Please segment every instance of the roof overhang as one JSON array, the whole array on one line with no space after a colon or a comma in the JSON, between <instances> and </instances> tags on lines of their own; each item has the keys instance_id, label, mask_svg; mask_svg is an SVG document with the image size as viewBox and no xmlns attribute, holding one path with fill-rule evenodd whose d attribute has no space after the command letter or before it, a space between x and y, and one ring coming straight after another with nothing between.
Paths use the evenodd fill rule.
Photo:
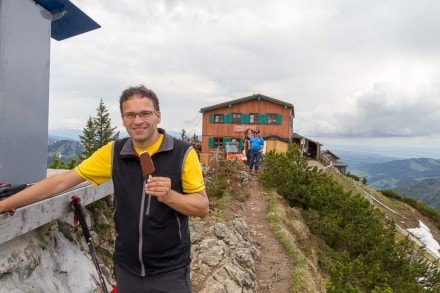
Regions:
<instances>
[{"instance_id":1,"label":"roof overhang","mask_svg":"<svg viewBox=\"0 0 440 293\"><path fill-rule=\"evenodd\" d=\"M279 104L285 107L286 108L290 108L292 112L292 116L294 117L294 110L293 112L294 107L293 104L289 103L276 99L260 94L253 94L253 95L233 100L202 108L201 108L199 112L202 113L220 108L226 107L230 107L234 104L236 104L254 100L264 100L269 101L273 103Z\"/></svg>"},{"instance_id":2,"label":"roof overhang","mask_svg":"<svg viewBox=\"0 0 440 293\"><path fill-rule=\"evenodd\" d=\"M58 41L63 40L86 32L102 27L72 3L68 0L33 0L39 5L49 12L51 15L51 37Z\"/></svg>"}]
</instances>

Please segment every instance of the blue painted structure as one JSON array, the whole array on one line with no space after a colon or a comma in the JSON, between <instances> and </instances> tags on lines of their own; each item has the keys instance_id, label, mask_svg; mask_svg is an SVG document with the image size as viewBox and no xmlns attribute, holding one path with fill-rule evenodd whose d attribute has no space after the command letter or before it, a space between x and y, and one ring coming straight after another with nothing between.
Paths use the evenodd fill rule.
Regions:
<instances>
[{"instance_id":1,"label":"blue painted structure","mask_svg":"<svg viewBox=\"0 0 440 293\"><path fill-rule=\"evenodd\" d=\"M58 41L99 28L99 25L68 0L0 0L0 182L8 181L14 184L31 183L45 178L47 174L48 114L49 102L50 43L52 38Z\"/></svg>"}]
</instances>

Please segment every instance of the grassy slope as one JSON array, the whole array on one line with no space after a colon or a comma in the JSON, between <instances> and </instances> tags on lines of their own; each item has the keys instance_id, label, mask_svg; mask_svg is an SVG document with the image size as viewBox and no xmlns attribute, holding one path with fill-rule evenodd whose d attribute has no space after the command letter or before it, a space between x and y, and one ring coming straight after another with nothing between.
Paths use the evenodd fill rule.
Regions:
<instances>
[{"instance_id":1,"label":"grassy slope","mask_svg":"<svg viewBox=\"0 0 440 293\"><path fill-rule=\"evenodd\" d=\"M269 209L268 220L271 228L277 238L286 248L294 263L294 268L291 279L291 288L290 292L325 292L325 285L327 277L319 268L318 263L318 254L325 245L317 238L309 232L308 228L303 221L299 210L288 206L282 197L272 190L266 190L269 200ZM336 181L343 186L345 190L355 193L363 194L367 198L378 208L383 212L384 218L393 219L400 228L397 230L401 233L408 228L414 228L419 226L419 220L423 221L431 230L434 237L438 240L440 239L440 232L429 220L412 207L399 201L386 197L379 192L347 177L332 169L331 174ZM217 207L214 212L215 218L224 220L229 217L227 212L232 200L243 202L245 199L236 194L227 194L221 199L211 199L213 206ZM314 161L310 161L311 165L322 168L322 165Z\"/></svg>"}]
</instances>

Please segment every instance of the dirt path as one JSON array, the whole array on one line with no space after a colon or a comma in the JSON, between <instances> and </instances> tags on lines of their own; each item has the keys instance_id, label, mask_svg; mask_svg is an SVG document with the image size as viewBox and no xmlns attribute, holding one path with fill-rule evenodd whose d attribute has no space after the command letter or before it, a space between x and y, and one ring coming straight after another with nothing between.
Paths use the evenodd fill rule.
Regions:
<instances>
[{"instance_id":1,"label":"dirt path","mask_svg":"<svg viewBox=\"0 0 440 293\"><path fill-rule=\"evenodd\" d=\"M250 198L242 204L242 210L240 214L247 222L260 251L260 257L256 265L256 272L258 283L255 292L259 293L268 292L289 292L289 288L292 268L292 260L287 256L287 251L276 239L274 234L271 230L268 221L268 197L259 187L257 176L251 176L251 181Z\"/></svg>"}]
</instances>

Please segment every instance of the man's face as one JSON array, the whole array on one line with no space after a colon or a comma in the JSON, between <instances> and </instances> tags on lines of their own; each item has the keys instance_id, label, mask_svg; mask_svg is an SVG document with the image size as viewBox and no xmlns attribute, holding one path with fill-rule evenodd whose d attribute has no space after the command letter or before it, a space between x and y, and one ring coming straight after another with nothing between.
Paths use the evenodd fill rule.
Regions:
<instances>
[{"instance_id":1,"label":"man's face","mask_svg":"<svg viewBox=\"0 0 440 293\"><path fill-rule=\"evenodd\" d=\"M159 111L155 111L153 102L150 98L142 97L136 95L131 97L126 101L122 103L122 116L123 124L132 140L135 147L140 148L144 148L152 145L157 140L157 126L161 120L161 114Z\"/></svg>"}]
</instances>

